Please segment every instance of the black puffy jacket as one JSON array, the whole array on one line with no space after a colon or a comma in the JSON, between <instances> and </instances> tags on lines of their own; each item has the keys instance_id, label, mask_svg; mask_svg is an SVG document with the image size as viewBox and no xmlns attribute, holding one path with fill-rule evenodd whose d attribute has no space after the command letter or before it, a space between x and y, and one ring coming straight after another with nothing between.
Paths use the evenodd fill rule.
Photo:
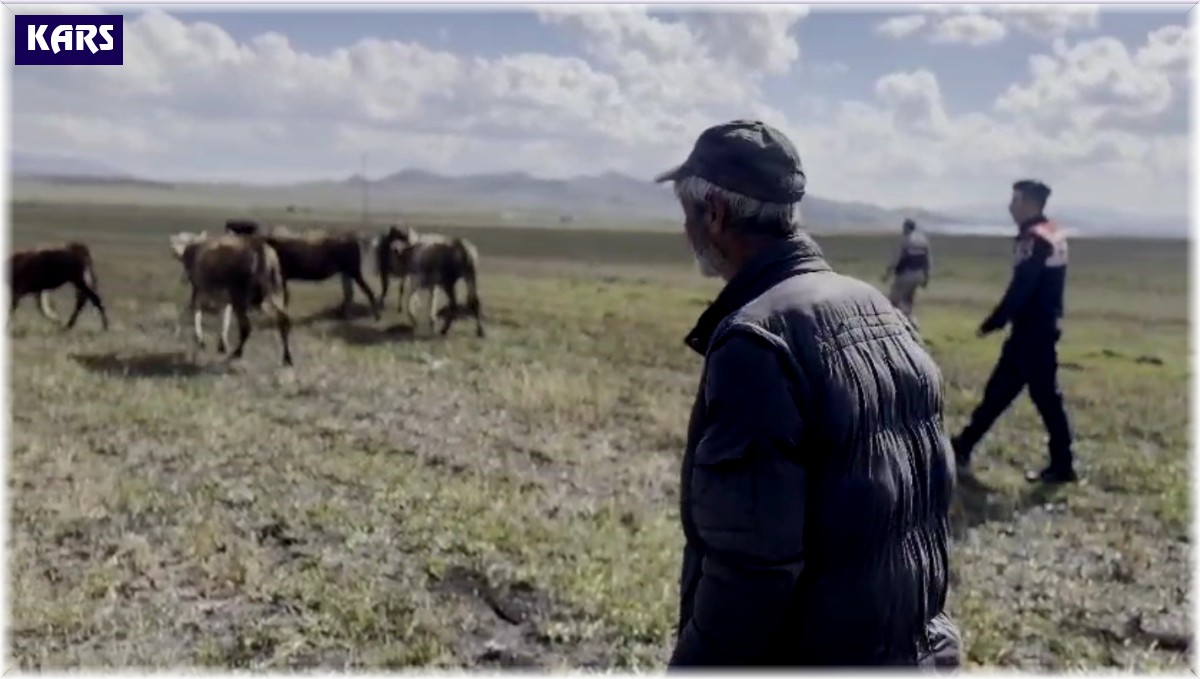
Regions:
<instances>
[{"instance_id":1,"label":"black puffy jacket","mask_svg":"<svg viewBox=\"0 0 1200 679\"><path fill-rule=\"evenodd\" d=\"M950 443L944 429L941 372L900 313L874 287L831 271L816 243L799 234L772 247L742 269L701 317L685 343L707 358L692 414L681 478L681 513L686 542L682 568L679 634L670 666L959 666L959 630L943 611L948 585L948 514L953 486Z\"/></svg>"}]
</instances>

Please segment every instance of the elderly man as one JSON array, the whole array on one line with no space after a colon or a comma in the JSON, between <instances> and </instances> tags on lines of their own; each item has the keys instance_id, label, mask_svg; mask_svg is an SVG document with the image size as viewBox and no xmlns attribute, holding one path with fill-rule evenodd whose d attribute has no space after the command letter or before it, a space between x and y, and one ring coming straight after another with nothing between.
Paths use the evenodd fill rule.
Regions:
<instances>
[{"instance_id":1,"label":"elderly man","mask_svg":"<svg viewBox=\"0 0 1200 679\"><path fill-rule=\"evenodd\" d=\"M942 383L938 368L895 308L875 287L832 271L815 242L799 230L798 207L805 190L805 175L794 146L781 132L761 122L738 120L703 131L685 163L655 180L672 181L683 212L686 237L703 274L724 278L726 285L686 339L686 345L706 359L693 411L681 473L681 519L686 542L682 566L679 629L670 666L959 666L959 630L943 610L948 588L948 512L954 481L948 439L942 428Z\"/></svg>"},{"instance_id":2,"label":"elderly man","mask_svg":"<svg viewBox=\"0 0 1200 679\"><path fill-rule=\"evenodd\" d=\"M903 235L899 246L883 277L885 284L891 277L892 285L888 299L916 325L913 313L914 299L917 287L924 287L928 285L932 260L930 244L925 234L918 230L914 221L906 218L902 226Z\"/></svg>"}]
</instances>

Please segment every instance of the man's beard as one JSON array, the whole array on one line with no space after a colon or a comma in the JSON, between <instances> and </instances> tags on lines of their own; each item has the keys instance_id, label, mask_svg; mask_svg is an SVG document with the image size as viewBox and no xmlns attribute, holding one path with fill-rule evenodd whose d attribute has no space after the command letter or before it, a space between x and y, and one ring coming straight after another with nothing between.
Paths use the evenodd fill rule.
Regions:
<instances>
[{"instance_id":1,"label":"man's beard","mask_svg":"<svg viewBox=\"0 0 1200 679\"><path fill-rule=\"evenodd\" d=\"M720 272L711 264L707 258L694 252L694 257L699 274L706 278L716 278L721 276Z\"/></svg>"},{"instance_id":2,"label":"man's beard","mask_svg":"<svg viewBox=\"0 0 1200 679\"><path fill-rule=\"evenodd\" d=\"M720 266L722 262L720 256L712 245L704 241L703 237L692 237L689 242L700 275L706 278L716 278L721 277ZM700 240L700 244L695 243Z\"/></svg>"},{"instance_id":3,"label":"man's beard","mask_svg":"<svg viewBox=\"0 0 1200 679\"><path fill-rule=\"evenodd\" d=\"M703 226L692 221L685 207L686 220L684 225L688 243L693 255L698 271L703 278L718 278L722 276L721 272L724 261L720 254L704 234Z\"/></svg>"}]
</instances>

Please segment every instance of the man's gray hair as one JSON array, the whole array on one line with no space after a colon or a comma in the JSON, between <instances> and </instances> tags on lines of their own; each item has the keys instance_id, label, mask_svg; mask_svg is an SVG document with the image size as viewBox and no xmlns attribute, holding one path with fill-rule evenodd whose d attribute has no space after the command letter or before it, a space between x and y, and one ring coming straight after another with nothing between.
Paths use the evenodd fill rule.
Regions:
<instances>
[{"instance_id":1,"label":"man's gray hair","mask_svg":"<svg viewBox=\"0 0 1200 679\"><path fill-rule=\"evenodd\" d=\"M790 236L801 229L800 203L770 203L761 201L721 188L700 177L690 176L678 180L673 184L676 195L687 207L698 213L703 213L708 196L718 196L728 205L730 222L735 229L744 233L778 238Z\"/></svg>"}]
</instances>

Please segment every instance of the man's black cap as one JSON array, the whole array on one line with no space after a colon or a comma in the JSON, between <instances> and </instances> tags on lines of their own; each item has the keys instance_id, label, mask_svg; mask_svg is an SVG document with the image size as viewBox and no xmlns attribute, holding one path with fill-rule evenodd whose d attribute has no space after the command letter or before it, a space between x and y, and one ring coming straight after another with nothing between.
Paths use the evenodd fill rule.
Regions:
<instances>
[{"instance_id":1,"label":"man's black cap","mask_svg":"<svg viewBox=\"0 0 1200 679\"><path fill-rule=\"evenodd\" d=\"M679 166L656 177L655 182L675 181L691 176L699 177L721 188L765 202L786 204L799 202L805 194L806 178L799 155L792 143L782 132L760 121L736 120L708 128L699 136L689 157Z\"/></svg>"}]
</instances>

